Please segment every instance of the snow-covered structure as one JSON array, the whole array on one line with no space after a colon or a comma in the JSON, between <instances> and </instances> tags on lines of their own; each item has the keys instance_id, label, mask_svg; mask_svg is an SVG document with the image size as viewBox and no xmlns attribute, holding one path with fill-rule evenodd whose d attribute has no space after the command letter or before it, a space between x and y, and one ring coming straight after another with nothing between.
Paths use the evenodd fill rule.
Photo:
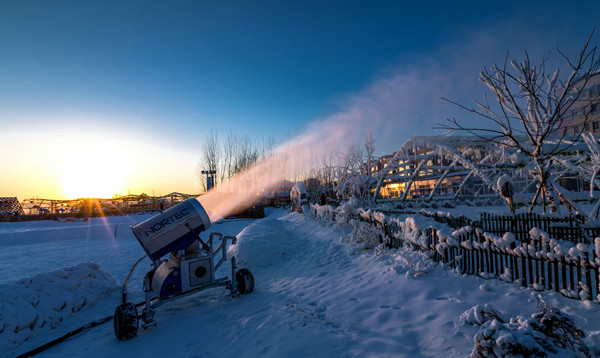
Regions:
<instances>
[{"instance_id":1,"label":"snow-covered structure","mask_svg":"<svg viewBox=\"0 0 600 358\"><path fill-rule=\"evenodd\" d=\"M403 199L410 198L418 198L431 199L435 196L469 196L494 195L504 199L497 184L499 178L505 175L509 175L516 194L526 194L531 197L536 191L538 183L531 174L531 164L529 158L509 146L504 146L473 136L417 136L409 139L399 150L388 156L381 157L372 167L378 169L374 175L378 182L374 195L386 198L395 197ZM562 146L565 150L552 158L553 178L562 192L577 191L590 191L589 178L592 172L583 170L591 161L591 150L582 140L558 138L554 141L548 141L548 146Z\"/></svg>"},{"instance_id":2,"label":"snow-covered structure","mask_svg":"<svg viewBox=\"0 0 600 358\"><path fill-rule=\"evenodd\" d=\"M498 190L496 186L497 178L510 169L515 170L518 174L525 165L519 156L505 149L501 149L489 142L477 141L471 136L429 137L411 137L400 149L390 156L382 157L385 162L378 164L381 169L375 175L378 181L377 193L384 197L414 198L416 197L431 198L435 195L470 195L497 194ZM517 175L513 180L518 192L530 190L525 175Z\"/></svg>"},{"instance_id":3,"label":"snow-covered structure","mask_svg":"<svg viewBox=\"0 0 600 358\"><path fill-rule=\"evenodd\" d=\"M19 215L23 215L23 210L19 202L16 197L0 197L0 218L8 218L13 217Z\"/></svg>"}]
</instances>

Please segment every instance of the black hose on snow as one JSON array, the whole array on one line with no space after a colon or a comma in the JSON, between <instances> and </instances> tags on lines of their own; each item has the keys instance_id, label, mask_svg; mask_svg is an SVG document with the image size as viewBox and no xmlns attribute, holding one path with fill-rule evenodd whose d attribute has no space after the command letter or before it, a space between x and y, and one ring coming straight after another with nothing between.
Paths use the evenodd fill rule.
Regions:
<instances>
[{"instance_id":1,"label":"black hose on snow","mask_svg":"<svg viewBox=\"0 0 600 358\"><path fill-rule=\"evenodd\" d=\"M113 314L104 318L97 320L91 322L79 328L69 332L62 336L54 340L42 345L35 348L27 352L16 357L21 358L30 357L39 353L66 340L67 339L84 331L104 323L112 319L113 319Z\"/></svg>"}]
</instances>

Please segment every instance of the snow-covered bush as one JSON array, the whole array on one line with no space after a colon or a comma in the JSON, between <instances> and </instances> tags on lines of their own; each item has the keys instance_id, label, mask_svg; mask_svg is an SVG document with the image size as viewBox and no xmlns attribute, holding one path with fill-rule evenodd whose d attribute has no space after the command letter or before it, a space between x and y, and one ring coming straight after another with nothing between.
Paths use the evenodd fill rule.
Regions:
<instances>
[{"instance_id":1,"label":"snow-covered bush","mask_svg":"<svg viewBox=\"0 0 600 358\"><path fill-rule=\"evenodd\" d=\"M369 205L375 201L370 191L377 186L377 180L372 176L370 164L373 160L373 154L375 150L374 141L371 134L365 138L365 154L359 148L351 148L339 159L340 165L334 171L334 175L333 188L338 198L355 198L365 205Z\"/></svg>"},{"instance_id":2,"label":"snow-covered bush","mask_svg":"<svg viewBox=\"0 0 600 358\"><path fill-rule=\"evenodd\" d=\"M348 200L341 203L337 210L336 217L336 221L340 224L347 223L350 221L350 217L358 215L358 210L361 206L359 200L353 197Z\"/></svg>"},{"instance_id":3,"label":"snow-covered bush","mask_svg":"<svg viewBox=\"0 0 600 358\"><path fill-rule=\"evenodd\" d=\"M460 321L466 324L481 326L474 337L474 347L471 353L471 357L503 357L507 356L526 357L544 357L550 354L569 357L591 357L590 350L583 341L585 333L575 325L573 321L556 308L550 306L538 297L538 304L536 312L529 317L518 316L507 321L502 314L488 305L472 307L460 316Z\"/></svg>"},{"instance_id":4,"label":"snow-covered bush","mask_svg":"<svg viewBox=\"0 0 600 358\"><path fill-rule=\"evenodd\" d=\"M332 222L335 218L336 209L330 205L322 205L324 206L313 204L311 207L311 212L315 218L316 218L321 222L327 224Z\"/></svg>"},{"instance_id":5,"label":"snow-covered bush","mask_svg":"<svg viewBox=\"0 0 600 358\"><path fill-rule=\"evenodd\" d=\"M503 314L495 309L495 308L488 304L478 305L472 307L466 311L460 316L459 321L465 324L482 326L481 325L490 320L495 319L501 322L505 322L506 320Z\"/></svg>"},{"instance_id":6,"label":"snow-covered bush","mask_svg":"<svg viewBox=\"0 0 600 358\"><path fill-rule=\"evenodd\" d=\"M356 220L352 223L353 225L353 230L348 238L349 243L356 245L358 249L373 249L380 244L380 238L381 232L372 225L371 224Z\"/></svg>"}]
</instances>

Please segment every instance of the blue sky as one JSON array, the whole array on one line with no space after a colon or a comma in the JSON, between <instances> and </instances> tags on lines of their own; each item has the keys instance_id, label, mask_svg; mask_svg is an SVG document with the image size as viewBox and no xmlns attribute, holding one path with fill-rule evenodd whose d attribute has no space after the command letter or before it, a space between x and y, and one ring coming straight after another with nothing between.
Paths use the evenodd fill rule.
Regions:
<instances>
[{"instance_id":1,"label":"blue sky","mask_svg":"<svg viewBox=\"0 0 600 358\"><path fill-rule=\"evenodd\" d=\"M372 129L380 155L398 148L408 136L432 134L431 127L448 117L467 116L438 98L445 96L467 104L485 91L476 78L483 67L502 62L508 49L519 59L525 47L536 57L556 49L556 43L571 53L580 47L593 27L599 25L600 1L463 2L343 1L26 1L2 1L0 10L0 125L4 128L2 153L11 151L6 138L18 138L23 147L66 156L75 149L68 139L95 136L89 145L106 148L105 140L138 143L178 157L178 165L193 168L207 130L215 128L223 138L229 131L259 136L286 137L300 132L311 122L342 112L366 97L386 95L386 101L372 100L378 108L394 102L391 109L382 109L390 124ZM5 169L36 157L5 156L1 164ZM181 177L193 182L187 170ZM189 183L181 189L194 191ZM59 142L47 139L58 135Z\"/></svg>"}]
</instances>

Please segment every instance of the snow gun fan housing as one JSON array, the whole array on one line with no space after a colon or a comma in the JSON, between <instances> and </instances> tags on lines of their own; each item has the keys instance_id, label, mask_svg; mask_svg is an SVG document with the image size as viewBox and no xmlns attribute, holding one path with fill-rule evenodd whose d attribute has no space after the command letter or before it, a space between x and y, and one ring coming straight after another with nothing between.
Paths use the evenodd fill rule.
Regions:
<instances>
[{"instance_id":1,"label":"snow gun fan housing","mask_svg":"<svg viewBox=\"0 0 600 358\"><path fill-rule=\"evenodd\" d=\"M206 212L200 203L195 199L190 199L170 208L162 213L132 227L132 231L150 259L154 261L158 260L162 257L171 252L175 252L188 248L198 239L198 235L209 228L211 223Z\"/></svg>"},{"instance_id":2,"label":"snow gun fan housing","mask_svg":"<svg viewBox=\"0 0 600 358\"><path fill-rule=\"evenodd\" d=\"M211 233L205 242L199 235L210 227L211 222L203 206L195 199L189 199L132 227L132 232L152 262L153 268L144 277L143 289L145 294L145 301L136 305L127 301L127 281L135 267L142 259L133 266L123 284L123 303L116 308L114 318L115 335L121 340L131 338L137 334L138 320L143 320L143 329L157 324L154 318L156 308L166 301L194 292L213 287L226 286L234 297L242 293L252 292L254 285L254 279L250 271L246 269L237 270L235 257L230 257L231 269L231 277L215 278L216 272L227 259L227 241L234 245L238 239L234 236L225 236L220 233ZM136 307L143 306L143 312L138 316ZM168 259L161 259L168 254ZM214 241L220 241L217 246Z\"/></svg>"}]
</instances>

